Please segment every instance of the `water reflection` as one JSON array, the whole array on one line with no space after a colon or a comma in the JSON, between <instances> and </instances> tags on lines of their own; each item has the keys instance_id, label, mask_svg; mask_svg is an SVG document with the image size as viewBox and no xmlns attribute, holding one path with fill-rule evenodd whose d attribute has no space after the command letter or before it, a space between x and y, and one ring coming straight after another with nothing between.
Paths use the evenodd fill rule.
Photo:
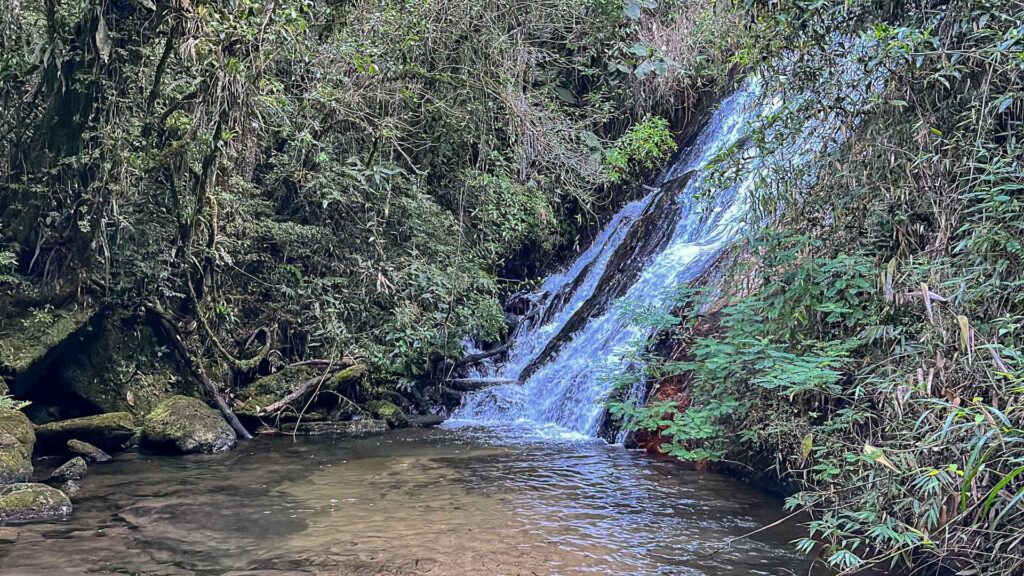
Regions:
<instances>
[{"instance_id":1,"label":"water reflection","mask_svg":"<svg viewBox=\"0 0 1024 576\"><path fill-rule=\"evenodd\" d=\"M106 466L94 466L71 522L18 527L16 543L0 545L0 573L30 576L58 574L268 575L317 574L654 574L703 575L784 574L798 562L788 542L797 535L789 527L764 532L707 558L718 544L778 519L781 504L730 480L715 475L685 472L675 466L597 442L490 441L495 431L468 429L407 432L377 438L338 442L263 438L230 455L177 458L129 457Z\"/></svg>"}]
</instances>

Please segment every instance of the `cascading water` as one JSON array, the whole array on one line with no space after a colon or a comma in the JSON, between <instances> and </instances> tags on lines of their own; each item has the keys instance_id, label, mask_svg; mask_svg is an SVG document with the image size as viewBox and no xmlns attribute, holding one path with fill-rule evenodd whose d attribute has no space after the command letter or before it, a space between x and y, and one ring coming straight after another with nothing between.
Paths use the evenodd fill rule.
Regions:
<instances>
[{"instance_id":1,"label":"cascading water","mask_svg":"<svg viewBox=\"0 0 1024 576\"><path fill-rule=\"evenodd\" d=\"M628 204L606 225L592 245L565 270L550 276L532 297L533 311L514 331L507 361L498 367L478 369L477 375L512 381L468 394L449 422L451 426L467 425L514 426L538 435L566 439L596 436L605 414L605 404L614 387L608 371L623 370L621 357L635 342L649 335L649 328L634 324L611 304L620 298L635 306L662 308L665 292L697 277L739 236L747 209L748 193L770 161L754 154L721 184L713 177L715 160L753 150L743 141L766 106L759 104L759 82L751 79L719 106L695 141L663 175L645 197ZM819 146L821 138L811 138L794 147ZM781 153L803 155L792 148Z\"/></svg>"}]
</instances>

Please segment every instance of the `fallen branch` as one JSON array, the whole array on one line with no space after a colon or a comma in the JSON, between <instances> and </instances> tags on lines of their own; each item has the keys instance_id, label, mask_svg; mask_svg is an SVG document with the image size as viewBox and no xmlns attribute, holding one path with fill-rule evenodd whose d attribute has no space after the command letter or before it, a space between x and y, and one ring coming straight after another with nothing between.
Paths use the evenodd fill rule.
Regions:
<instances>
[{"instance_id":1,"label":"fallen branch","mask_svg":"<svg viewBox=\"0 0 1024 576\"><path fill-rule=\"evenodd\" d=\"M507 351L511 346L511 340L503 344L490 350L464 356L464 357L454 363L456 368L476 363L492 357L497 356Z\"/></svg>"},{"instance_id":2,"label":"fallen branch","mask_svg":"<svg viewBox=\"0 0 1024 576\"><path fill-rule=\"evenodd\" d=\"M515 383L515 379L503 378L480 377L482 378L462 378L450 379L447 382L452 389L460 391L474 391L493 386L505 384L511 384Z\"/></svg>"},{"instance_id":3,"label":"fallen branch","mask_svg":"<svg viewBox=\"0 0 1024 576\"><path fill-rule=\"evenodd\" d=\"M355 379L362 375L365 369L362 365L354 364L342 370L340 366L336 369L329 365L328 370L306 381L297 387L291 392L276 402L262 408L258 411L258 415L270 415L278 412L292 403L302 399L313 390L321 386L323 382L329 380L330 390L335 390L344 382Z\"/></svg>"}]
</instances>

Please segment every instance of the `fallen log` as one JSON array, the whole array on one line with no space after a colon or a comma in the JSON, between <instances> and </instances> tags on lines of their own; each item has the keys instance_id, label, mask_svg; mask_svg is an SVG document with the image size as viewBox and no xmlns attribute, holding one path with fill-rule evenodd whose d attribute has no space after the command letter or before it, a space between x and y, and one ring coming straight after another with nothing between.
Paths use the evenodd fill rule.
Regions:
<instances>
[{"instance_id":1,"label":"fallen log","mask_svg":"<svg viewBox=\"0 0 1024 576\"><path fill-rule=\"evenodd\" d=\"M343 369L340 361L337 370L329 369L324 373L307 380L281 399L259 410L259 415L269 415L278 412L292 403L302 399L322 387L325 383L330 390L336 390L341 384L359 377L364 373L365 367L359 364L355 364Z\"/></svg>"},{"instance_id":2,"label":"fallen log","mask_svg":"<svg viewBox=\"0 0 1024 576\"><path fill-rule=\"evenodd\" d=\"M515 383L514 379L494 377L479 377L475 378L459 378L449 379L447 383L449 387L455 390L466 392L467 391L474 391L486 388L492 386Z\"/></svg>"},{"instance_id":3,"label":"fallen log","mask_svg":"<svg viewBox=\"0 0 1024 576\"><path fill-rule=\"evenodd\" d=\"M507 351L511 346L511 340L490 350L467 355L454 363L454 367L460 367L476 363L501 354Z\"/></svg>"}]
</instances>

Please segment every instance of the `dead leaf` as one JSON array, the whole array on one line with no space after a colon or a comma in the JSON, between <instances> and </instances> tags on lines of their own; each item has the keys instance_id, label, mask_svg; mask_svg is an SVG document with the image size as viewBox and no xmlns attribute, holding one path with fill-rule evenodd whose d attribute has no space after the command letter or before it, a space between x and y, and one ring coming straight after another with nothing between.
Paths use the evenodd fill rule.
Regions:
<instances>
[{"instance_id":1,"label":"dead leaf","mask_svg":"<svg viewBox=\"0 0 1024 576\"><path fill-rule=\"evenodd\" d=\"M899 473L899 469L888 459L880 449L866 443L864 446L864 454L870 458L876 463L880 464L888 468L897 473Z\"/></svg>"}]
</instances>

